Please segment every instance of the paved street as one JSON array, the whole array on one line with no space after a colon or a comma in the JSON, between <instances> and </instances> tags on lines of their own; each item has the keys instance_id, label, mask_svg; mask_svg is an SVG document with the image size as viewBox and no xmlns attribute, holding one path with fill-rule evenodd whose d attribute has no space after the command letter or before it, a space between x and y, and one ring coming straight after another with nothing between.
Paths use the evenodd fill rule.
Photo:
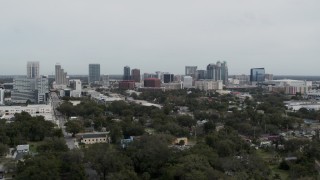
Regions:
<instances>
[{"instance_id":1,"label":"paved street","mask_svg":"<svg viewBox=\"0 0 320 180\"><path fill-rule=\"evenodd\" d=\"M58 111L57 110L57 109L61 103L62 103L57 94L58 93L52 92L50 94L51 98L51 102L54 113L54 115L56 119L58 126L62 129L66 143L69 149L74 149L75 147L75 138L72 137L71 134L70 134L65 131L65 127L64 125L66 121L65 116Z\"/></svg>"}]
</instances>

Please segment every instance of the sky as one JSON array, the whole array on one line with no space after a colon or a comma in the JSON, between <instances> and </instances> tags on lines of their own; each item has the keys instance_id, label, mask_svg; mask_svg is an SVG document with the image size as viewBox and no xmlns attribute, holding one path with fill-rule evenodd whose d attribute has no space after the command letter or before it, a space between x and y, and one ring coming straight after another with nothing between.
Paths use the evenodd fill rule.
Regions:
<instances>
[{"instance_id":1,"label":"sky","mask_svg":"<svg viewBox=\"0 0 320 180\"><path fill-rule=\"evenodd\" d=\"M185 65L194 65L201 69L205 69L207 64L219 61L227 61L229 69L229 74L249 74L250 68L264 67L267 73L282 75L320 75L320 0L161 0L157 1L149 0L47 0L0 0L0 75L26 74L26 67L27 61L40 61L40 74L49 75L54 74L54 65L59 62L69 74L88 74L88 63L101 63L101 74L122 74L124 66L128 65L132 68L140 68L142 72L152 72L159 71L183 74Z\"/></svg>"}]
</instances>

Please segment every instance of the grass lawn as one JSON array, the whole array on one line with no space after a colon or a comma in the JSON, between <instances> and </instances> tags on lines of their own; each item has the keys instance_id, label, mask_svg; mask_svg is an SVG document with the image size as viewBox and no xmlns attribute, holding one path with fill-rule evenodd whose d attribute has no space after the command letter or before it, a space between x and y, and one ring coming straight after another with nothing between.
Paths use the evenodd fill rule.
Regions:
<instances>
[{"instance_id":1,"label":"grass lawn","mask_svg":"<svg viewBox=\"0 0 320 180\"><path fill-rule=\"evenodd\" d=\"M43 142L39 141L41 142L28 142L31 154L32 153L37 153L37 147Z\"/></svg>"},{"instance_id":2,"label":"grass lawn","mask_svg":"<svg viewBox=\"0 0 320 180\"><path fill-rule=\"evenodd\" d=\"M275 163L275 164L270 163L270 160L274 159L274 154L272 152L268 152L261 149L260 149L256 151L256 154L264 160L265 162L269 167L272 172L271 174L271 178L275 176L275 174L277 174L279 175L281 179L288 179L289 173L288 175L288 171L286 171L278 169L278 167L279 163Z\"/></svg>"}]
</instances>

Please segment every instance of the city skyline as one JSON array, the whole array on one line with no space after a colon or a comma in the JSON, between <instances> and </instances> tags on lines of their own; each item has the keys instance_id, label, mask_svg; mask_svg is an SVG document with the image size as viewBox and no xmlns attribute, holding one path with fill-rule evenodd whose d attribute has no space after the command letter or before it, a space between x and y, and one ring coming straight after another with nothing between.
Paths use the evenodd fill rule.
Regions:
<instances>
[{"instance_id":1,"label":"city skyline","mask_svg":"<svg viewBox=\"0 0 320 180\"><path fill-rule=\"evenodd\" d=\"M172 2L167 0L159 2L152 2L145 0L134 2L126 0L121 2L110 2L98 1L92 2L71 0L67 2L58 0L53 2L34 0L28 1L9 1L1 2L0 11L0 20L4 28L0 28L0 59L2 63L0 70L1 74L6 75L25 74L25 66L16 66L30 61L39 61L41 65L41 74L53 75L55 63L62 63L69 74L86 74L88 63L101 63L101 74L122 74L123 66L128 65L138 68L143 72L163 71L178 74L184 74L184 66L196 66L202 70L207 64L219 61L227 61L229 66L229 74L249 74L251 68L264 67L268 73L283 75L319 75L318 70L320 54L318 50L320 37L318 31L320 27L318 9L320 2L316 0L304 1L295 0L271 1L234 0L224 1L208 1L196 2L189 0Z\"/></svg>"}]
</instances>

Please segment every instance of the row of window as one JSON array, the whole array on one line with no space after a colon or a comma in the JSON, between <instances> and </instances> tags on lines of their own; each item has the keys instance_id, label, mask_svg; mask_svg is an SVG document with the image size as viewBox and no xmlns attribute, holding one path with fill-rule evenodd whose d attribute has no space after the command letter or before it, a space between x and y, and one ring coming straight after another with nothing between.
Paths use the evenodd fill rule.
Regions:
<instances>
[{"instance_id":1,"label":"row of window","mask_svg":"<svg viewBox=\"0 0 320 180\"><path fill-rule=\"evenodd\" d=\"M92 139L92 142L98 142L99 140L102 141L106 141L106 139ZM89 141L85 140L83 141L87 142L91 142L91 139L87 140Z\"/></svg>"}]
</instances>

